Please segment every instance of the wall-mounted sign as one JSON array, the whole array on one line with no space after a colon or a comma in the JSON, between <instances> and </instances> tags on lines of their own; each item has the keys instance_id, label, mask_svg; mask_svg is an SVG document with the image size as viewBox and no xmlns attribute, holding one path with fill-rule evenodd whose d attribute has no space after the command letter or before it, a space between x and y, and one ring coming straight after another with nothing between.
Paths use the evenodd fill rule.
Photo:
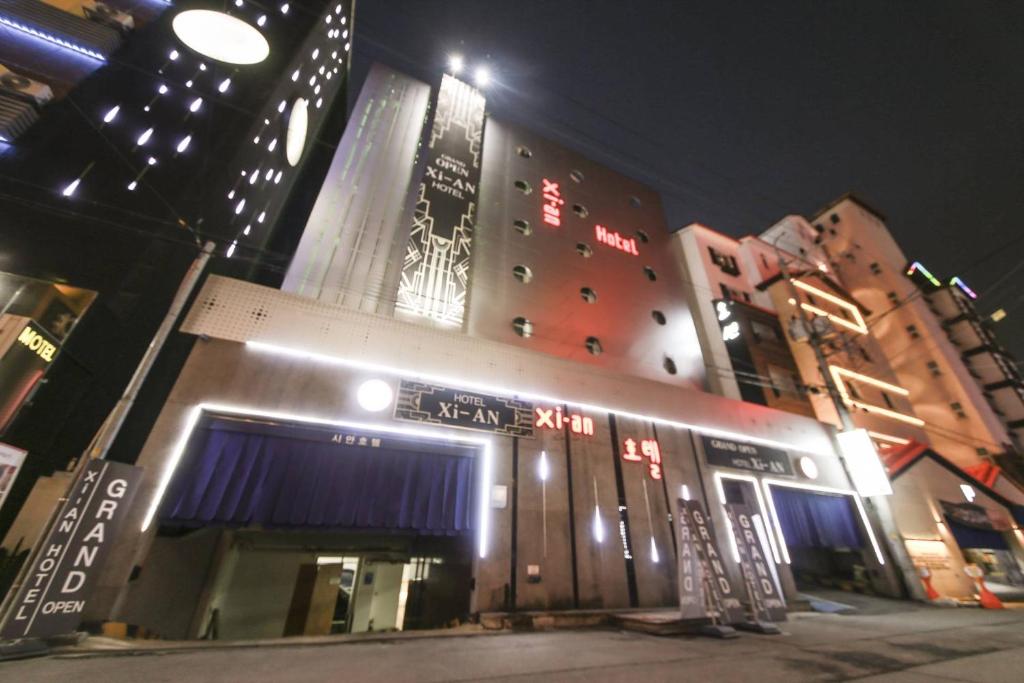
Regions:
<instances>
[{"instance_id":1,"label":"wall-mounted sign","mask_svg":"<svg viewBox=\"0 0 1024 683\"><path fill-rule=\"evenodd\" d=\"M532 403L506 397L496 396L435 385L402 380L399 387L394 416L397 419L529 438L533 438L533 423L534 407Z\"/></svg>"},{"instance_id":2,"label":"wall-mounted sign","mask_svg":"<svg viewBox=\"0 0 1024 683\"><path fill-rule=\"evenodd\" d=\"M2 508L3 504L26 457L27 451L14 447L4 443L0 443L0 508Z\"/></svg>"},{"instance_id":3,"label":"wall-mounted sign","mask_svg":"<svg viewBox=\"0 0 1024 683\"><path fill-rule=\"evenodd\" d=\"M58 348L54 341L50 341L48 333L39 326L34 321L29 321L18 336L18 342L48 363L53 361Z\"/></svg>"},{"instance_id":4,"label":"wall-mounted sign","mask_svg":"<svg viewBox=\"0 0 1024 683\"><path fill-rule=\"evenodd\" d=\"M622 459L627 461L638 462L648 461L648 473L653 480L660 480L662 476L660 445L656 439L643 439L638 442L630 437L623 441Z\"/></svg>"},{"instance_id":5,"label":"wall-mounted sign","mask_svg":"<svg viewBox=\"0 0 1024 683\"><path fill-rule=\"evenodd\" d=\"M429 318L453 325L462 325L471 260L471 248L477 203L477 187L479 183L485 100L481 93L467 84L446 74L442 79L426 155L426 169L419 187L411 231L407 244L395 311Z\"/></svg>"},{"instance_id":6,"label":"wall-mounted sign","mask_svg":"<svg viewBox=\"0 0 1024 683\"><path fill-rule=\"evenodd\" d=\"M776 475L794 475L789 456L786 452L779 449L716 437L701 435L707 462L711 465L745 470Z\"/></svg>"},{"instance_id":7,"label":"wall-mounted sign","mask_svg":"<svg viewBox=\"0 0 1024 683\"><path fill-rule=\"evenodd\" d=\"M625 253L633 255L639 255L635 238L628 238L615 231L609 229L599 224L595 226L595 237L598 242L615 248Z\"/></svg>"},{"instance_id":8,"label":"wall-mounted sign","mask_svg":"<svg viewBox=\"0 0 1024 683\"><path fill-rule=\"evenodd\" d=\"M73 632L79 626L84 609L105 557L130 504L142 472L141 468L108 461L94 460L88 463L69 491L67 499L31 568L27 574L0 633L0 638L49 637Z\"/></svg>"},{"instance_id":9,"label":"wall-mounted sign","mask_svg":"<svg viewBox=\"0 0 1024 683\"><path fill-rule=\"evenodd\" d=\"M594 435L594 422L592 418L573 413L566 415L560 405L549 409L542 406L535 406L534 411L534 426L541 429L553 429L558 430L567 429L572 433L577 435L588 436Z\"/></svg>"},{"instance_id":10,"label":"wall-mounted sign","mask_svg":"<svg viewBox=\"0 0 1024 683\"><path fill-rule=\"evenodd\" d=\"M554 227L559 227L561 224L561 207L565 202L561 195L559 184L544 178L542 180L542 192L543 202L542 206L543 222Z\"/></svg>"},{"instance_id":11,"label":"wall-mounted sign","mask_svg":"<svg viewBox=\"0 0 1024 683\"><path fill-rule=\"evenodd\" d=\"M678 551L679 590L682 618L689 619L715 617L719 623L736 623L742 621L745 615L739 599L725 568L725 561L721 555L707 515L699 501L678 499L679 536Z\"/></svg>"},{"instance_id":12,"label":"wall-mounted sign","mask_svg":"<svg viewBox=\"0 0 1024 683\"><path fill-rule=\"evenodd\" d=\"M786 608L757 533L751 510L745 505L731 503L725 506L740 559L741 569L752 611L758 620L781 621L786 620Z\"/></svg>"}]
</instances>

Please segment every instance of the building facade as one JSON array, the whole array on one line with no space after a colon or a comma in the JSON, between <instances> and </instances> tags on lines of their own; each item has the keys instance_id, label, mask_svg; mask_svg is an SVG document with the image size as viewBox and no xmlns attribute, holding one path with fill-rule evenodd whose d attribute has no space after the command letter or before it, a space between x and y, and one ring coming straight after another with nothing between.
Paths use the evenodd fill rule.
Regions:
<instances>
[{"instance_id":1,"label":"building facade","mask_svg":"<svg viewBox=\"0 0 1024 683\"><path fill-rule=\"evenodd\" d=\"M145 479L89 609L91 620L126 620L169 638L243 638L445 626L490 611L678 606L676 502L689 498L705 505L725 548L733 548L725 504L749 507L775 591L791 601L798 591L792 567L838 562L865 587L898 596L901 581L835 451L830 427L808 417L707 393L700 345L657 196L652 190L538 136L485 115L483 94L447 75L427 103L422 85L383 67L373 68L281 290L220 276L207 280L181 330L198 339L137 460ZM803 549L806 534L824 534L844 550L822 557ZM398 132L391 144L362 146L385 123ZM388 118L375 122L371 107L388 92ZM411 129L427 108L433 113L421 136ZM735 561L722 570L742 587ZM379 195L406 186L409 197Z\"/></svg>"},{"instance_id":2,"label":"building facade","mask_svg":"<svg viewBox=\"0 0 1024 683\"><path fill-rule=\"evenodd\" d=\"M973 291L957 278L944 285L919 264L907 262L875 209L848 197L825 209L812 223L798 216L787 217L758 236L734 240L697 224L677 232L677 245L706 358L719 379L709 385L720 393L802 414L810 407L818 419L838 426L842 423L829 389L831 382L853 425L867 431L886 464L895 494L886 504L912 564L930 573L940 596L969 599L977 589L963 568L978 563L1003 595L1014 596L1021 592L1019 516L1023 493L1012 465L1018 458L1013 436L1020 385L1014 367L971 305ZM983 374L971 364L974 357L990 359ZM775 342L782 329L784 344Z\"/></svg>"}]
</instances>

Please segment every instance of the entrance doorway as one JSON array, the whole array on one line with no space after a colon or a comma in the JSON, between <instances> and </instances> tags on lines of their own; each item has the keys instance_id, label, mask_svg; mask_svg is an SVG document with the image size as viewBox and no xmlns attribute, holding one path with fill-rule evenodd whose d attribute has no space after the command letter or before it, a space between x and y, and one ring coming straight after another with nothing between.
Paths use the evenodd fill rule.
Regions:
<instances>
[{"instance_id":1,"label":"entrance doorway","mask_svg":"<svg viewBox=\"0 0 1024 683\"><path fill-rule=\"evenodd\" d=\"M853 502L849 495L813 491L772 485L769 489L791 562L791 570L798 589L833 588L850 591L867 592L872 588L863 553L865 549L864 533L858 521Z\"/></svg>"},{"instance_id":2,"label":"entrance doorway","mask_svg":"<svg viewBox=\"0 0 1024 683\"><path fill-rule=\"evenodd\" d=\"M193 432L158 511L159 532L148 557L158 566L151 572L144 566L128 597L137 622L169 638L248 639L445 627L465 620L469 614L478 518L478 445L447 439L434 440L357 429L212 416Z\"/></svg>"}]
</instances>

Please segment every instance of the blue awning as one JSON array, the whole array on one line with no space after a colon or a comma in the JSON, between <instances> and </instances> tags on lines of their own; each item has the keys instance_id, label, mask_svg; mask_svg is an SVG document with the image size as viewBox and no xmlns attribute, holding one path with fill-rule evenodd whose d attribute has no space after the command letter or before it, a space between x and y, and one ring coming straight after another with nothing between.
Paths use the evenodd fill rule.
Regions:
<instances>
[{"instance_id":1,"label":"blue awning","mask_svg":"<svg viewBox=\"0 0 1024 683\"><path fill-rule=\"evenodd\" d=\"M236 428L204 427L192 441L193 447L184 455L161 506L161 523L186 526L226 525L231 526L259 525L272 528L406 531L433 535L452 535L471 531L475 527L474 484L474 456L383 447L371 448L313 439L296 438L276 433L258 433L244 427Z\"/></svg>"}]
</instances>

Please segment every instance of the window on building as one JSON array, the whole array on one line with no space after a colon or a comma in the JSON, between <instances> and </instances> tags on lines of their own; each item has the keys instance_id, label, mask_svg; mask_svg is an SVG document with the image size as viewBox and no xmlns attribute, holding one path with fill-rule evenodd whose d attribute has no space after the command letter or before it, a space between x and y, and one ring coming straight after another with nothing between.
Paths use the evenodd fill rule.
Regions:
<instances>
[{"instance_id":1,"label":"window on building","mask_svg":"<svg viewBox=\"0 0 1024 683\"><path fill-rule=\"evenodd\" d=\"M708 249L712 262L719 267L719 269L726 273L735 276L739 276L740 272L737 262L734 256L724 254L709 246Z\"/></svg>"},{"instance_id":2,"label":"window on building","mask_svg":"<svg viewBox=\"0 0 1024 683\"><path fill-rule=\"evenodd\" d=\"M858 345L858 349L863 359L868 362L873 362L872 358L866 349L862 346Z\"/></svg>"},{"instance_id":3,"label":"window on building","mask_svg":"<svg viewBox=\"0 0 1024 683\"><path fill-rule=\"evenodd\" d=\"M599 355L603 352L603 348L598 338L594 337L588 337L585 341L585 345L589 353L593 355Z\"/></svg>"},{"instance_id":4,"label":"window on building","mask_svg":"<svg viewBox=\"0 0 1024 683\"><path fill-rule=\"evenodd\" d=\"M765 255L761 253L760 257L763 265L766 269L770 268L768 261Z\"/></svg>"},{"instance_id":5,"label":"window on building","mask_svg":"<svg viewBox=\"0 0 1024 683\"><path fill-rule=\"evenodd\" d=\"M782 393L793 394L797 394L797 383L792 373L784 368L769 364L767 370L771 385L771 390L777 399Z\"/></svg>"},{"instance_id":6,"label":"window on building","mask_svg":"<svg viewBox=\"0 0 1024 683\"><path fill-rule=\"evenodd\" d=\"M906 330L912 339L916 339L921 338L915 324L910 325L906 326Z\"/></svg>"},{"instance_id":7,"label":"window on building","mask_svg":"<svg viewBox=\"0 0 1024 683\"><path fill-rule=\"evenodd\" d=\"M528 266L522 265L515 265L512 270L514 277L519 281L525 284L530 282L533 276L532 271Z\"/></svg>"},{"instance_id":8,"label":"window on building","mask_svg":"<svg viewBox=\"0 0 1024 683\"><path fill-rule=\"evenodd\" d=\"M581 218L586 218L589 213L586 207L580 204L574 204L572 209L575 214Z\"/></svg>"},{"instance_id":9,"label":"window on building","mask_svg":"<svg viewBox=\"0 0 1024 683\"><path fill-rule=\"evenodd\" d=\"M937 377L941 375L941 371L937 362L933 361L927 361L926 365L930 373L933 377Z\"/></svg>"},{"instance_id":10,"label":"window on building","mask_svg":"<svg viewBox=\"0 0 1024 683\"><path fill-rule=\"evenodd\" d=\"M577 170L572 170L569 175L572 181L577 183L581 183L584 179L584 175L581 171Z\"/></svg>"},{"instance_id":11,"label":"window on building","mask_svg":"<svg viewBox=\"0 0 1024 683\"><path fill-rule=\"evenodd\" d=\"M840 221L838 214L834 213L832 213L829 218L832 224L838 224Z\"/></svg>"},{"instance_id":12,"label":"window on building","mask_svg":"<svg viewBox=\"0 0 1024 683\"><path fill-rule=\"evenodd\" d=\"M529 183L523 180L514 180L514 187L524 194L529 194L532 192L532 188Z\"/></svg>"},{"instance_id":13,"label":"window on building","mask_svg":"<svg viewBox=\"0 0 1024 683\"><path fill-rule=\"evenodd\" d=\"M512 322L513 328L516 334L524 338L527 338L531 336L533 331L533 323L524 317L515 317Z\"/></svg>"},{"instance_id":14,"label":"window on building","mask_svg":"<svg viewBox=\"0 0 1024 683\"><path fill-rule=\"evenodd\" d=\"M513 226L516 231L525 236L529 236L532 232L532 228L529 222L522 219L518 219L513 222Z\"/></svg>"},{"instance_id":15,"label":"window on building","mask_svg":"<svg viewBox=\"0 0 1024 683\"><path fill-rule=\"evenodd\" d=\"M636 234L639 239L642 243L648 243L650 240L648 233L642 229L637 229Z\"/></svg>"},{"instance_id":16,"label":"window on building","mask_svg":"<svg viewBox=\"0 0 1024 683\"><path fill-rule=\"evenodd\" d=\"M887 407L891 410L895 410L895 406L893 402L889 396L885 391L880 391L881 395Z\"/></svg>"},{"instance_id":17,"label":"window on building","mask_svg":"<svg viewBox=\"0 0 1024 683\"><path fill-rule=\"evenodd\" d=\"M517 154L524 158L532 158L532 153L530 149L524 146L517 146Z\"/></svg>"},{"instance_id":18,"label":"window on building","mask_svg":"<svg viewBox=\"0 0 1024 683\"><path fill-rule=\"evenodd\" d=\"M674 361L671 357L666 356L663 363L663 366L666 372L671 375L677 375L677 367Z\"/></svg>"},{"instance_id":19,"label":"window on building","mask_svg":"<svg viewBox=\"0 0 1024 683\"><path fill-rule=\"evenodd\" d=\"M882 271L880 265L876 262L872 262L869 267L872 273L872 274L879 275Z\"/></svg>"},{"instance_id":20,"label":"window on building","mask_svg":"<svg viewBox=\"0 0 1024 683\"><path fill-rule=\"evenodd\" d=\"M652 310L652 317L658 325L666 325L667 320L664 314L659 310Z\"/></svg>"},{"instance_id":21,"label":"window on building","mask_svg":"<svg viewBox=\"0 0 1024 683\"><path fill-rule=\"evenodd\" d=\"M980 456L985 456L989 455L989 452L987 448L983 447L977 447L976 449L976 453Z\"/></svg>"},{"instance_id":22,"label":"window on building","mask_svg":"<svg viewBox=\"0 0 1024 683\"><path fill-rule=\"evenodd\" d=\"M590 258L593 254L592 248L588 245L584 243L577 243L576 248L577 253L581 256L585 258Z\"/></svg>"},{"instance_id":23,"label":"window on building","mask_svg":"<svg viewBox=\"0 0 1024 683\"><path fill-rule=\"evenodd\" d=\"M653 282L657 280L657 275L653 268L649 266L644 266L644 272L648 280Z\"/></svg>"},{"instance_id":24,"label":"window on building","mask_svg":"<svg viewBox=\"0 0 1024 683\"><path fill-rule=\"evenodd\" d=\"M597 302L598 298L596 291L589 287L584 287L579 290L581 297L585 302L592 304Z\"/></svg>"},{"instance_id":25,"label":"window on building","mask_svg":"<svg viewBox=\"0 0 1024 683\"><path fill-rule=\"evenodd\" d=\"M750 325L754 336L757 341L778 341L779 337L774 327L758 320L751 320Z\"/></svg>"},{"instance_id":26,"label":"window on building","mask_svg":"<svg viewBox=\"0 0 1024 683\"><path fill-rule=\"evenodd\" d=\"M966 419L967 417L962 405L958 402L951 402L950 406L956 416L961 419Z\"/></svg>"},{"instance_id":27,"label":"window on building","mask_svg":"<svg viewBox=\"0 0 1024 683\"><path fill-rule=\"evenodd\" d=\"M894 305L899 305L900 301L899 296L895 292L891 291L887 293L888 300Z\"/></svg>"},{"instance_id":28,"label":"window on building","mask_svg":"<svg viewBox=\"0 0 1024 683\"><path fill-rule=\"evenodd\" d=\"M861 400L861 396L853 383L849 383L847 386L848 391L851 397L857 400Z\"/></svg>"},{"instance_id":29,"label":"window on building","mask_svg":"<svg viewBox=\"0 0 1024 683\"><path fill-rule=\"evenodd\" d=\"M641 200L635 196L630 196L628 201L631 207L637 209L641 208L642 204Z\"/></svg>"}]
</instances>

